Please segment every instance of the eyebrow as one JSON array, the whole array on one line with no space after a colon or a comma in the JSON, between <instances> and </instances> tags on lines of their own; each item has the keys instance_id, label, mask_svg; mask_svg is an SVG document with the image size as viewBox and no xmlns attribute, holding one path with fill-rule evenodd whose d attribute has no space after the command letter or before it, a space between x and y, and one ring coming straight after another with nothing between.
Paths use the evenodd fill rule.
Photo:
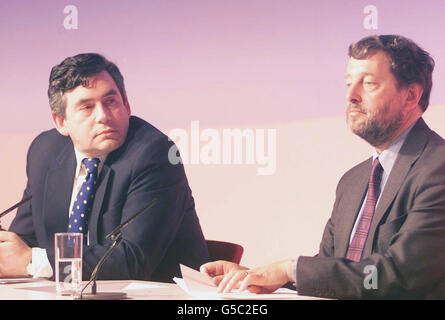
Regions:
<instances>
[{"instance_id":1,"label":"eyebrow","mask_svg":"<svg viewBox=\"0 0 445 320\"><path fill-rule=\"evenodd\" d=\"M108 96L115 95L117 95L117 91L114 89L110 89L109 91L105 93L102 97L102 99ZM74 105L79 106L81 105L89 102L95 100L93 99L81 99Z\"/></svg>"},{"instance_id":2,"label":"eyebrow","mask_svg":"<svg viewBox=\"0 0 445 320\"><path fill-rule=\"evenodd\" d=\"M117 91L115 89L111 89L106 93L104 94L102 98L106 97L107 96L114 95L118 95Z\"/></svg>"},{"instance_id":3,"label":"eyebrow","mask_svg":"<svg viewBox=\"0 0 445 320\"><path fill-rule=\"evenodd\" d=\"M375 73L369 72L364 72L359 74L362 74L360 75L369 76L367 75L375 76ZM345 73L345 78L350 77L348 76L352 76L351 75L347 73L346 75Z\"/></svg>"}]
</instances>

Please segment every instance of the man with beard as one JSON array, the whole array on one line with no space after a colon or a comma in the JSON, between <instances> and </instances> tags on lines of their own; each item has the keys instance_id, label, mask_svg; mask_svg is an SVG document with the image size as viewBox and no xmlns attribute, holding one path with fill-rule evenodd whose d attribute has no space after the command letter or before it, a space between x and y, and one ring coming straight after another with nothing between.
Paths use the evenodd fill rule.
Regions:
<instances>
[{"instance_id":1,"label":"man with beard","mask_svg":"<svg viewBox=\"0 0 445 320\"><path fill-rule=\"evenodd\" d=\"M299 256L254 269L249 269L226 261L211 262L201 266L201 271L213 277L221 292L228 292L236 287L258 293L273 291L289 282L293 282L299 294L344 299L375 298L445 298L445 141L427 126L421 116L428 107L434 62L430 55L409 39L395 35L367 36L349 47L349 61L346 72L347 100L346 120L351 130L374 147L374 156L346 172L339 182L332 214L326 225L318 254L313 257Z\"/></svg>"}]
</instances>

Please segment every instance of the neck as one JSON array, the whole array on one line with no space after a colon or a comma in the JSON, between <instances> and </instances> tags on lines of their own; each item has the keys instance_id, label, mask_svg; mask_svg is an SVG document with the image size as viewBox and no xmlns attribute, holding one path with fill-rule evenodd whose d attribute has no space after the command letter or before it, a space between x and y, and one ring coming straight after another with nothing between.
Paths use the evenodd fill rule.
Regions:
<instances>
[{"instance_id":1,"label":"neck","mask_svg":"<svg viewBox=\"0 0 445 320\"><path fill-rule=\"evenodd\" d=\"M85 153L80 151L75 147L74 147L76 158L78 163L79 163L85 158L99 158L101 161L102 164L106 158L108 154L93 154L86 152Z\"/></svg>"},{"instance_id":2,"label":"neck","mask_svg":"<svg viewBox=\"0 0 445 320\"><path fill-rule=\"evenodd\" d=\"M378 154L380 154L390 146L398 137L421 117L421 113L419 116L413 117L407 121L398 129L395 132L391 138L383 144L378 146L374 146Z\"/></svg>"}]
</instances>

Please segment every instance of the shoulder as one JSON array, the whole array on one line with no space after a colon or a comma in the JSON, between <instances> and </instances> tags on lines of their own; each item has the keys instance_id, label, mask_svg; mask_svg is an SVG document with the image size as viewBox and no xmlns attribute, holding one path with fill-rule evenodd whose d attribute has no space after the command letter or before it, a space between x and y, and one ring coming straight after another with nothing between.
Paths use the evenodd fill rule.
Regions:
<instances>
[{"instance_id":1,"label":"shoulder","mask_svg":"<svg viewBox=\"0 0 445 320\"><path fill-rule=\"evenodd\" d=\"M42 155L40 156L56 155L64 148L69 144L72 144L70 138L62 135L55 129L51 129L41 133L32 141L28 151L28 157Z\"/></svg>"},{"instance_id":2,"label":"shoulder","mask_svg":"<svg viewBox=\"0 0 445 320\"><path fill-rule=\"evenodd\" d=\"M412 175L418 183L426 185L437 184L445 185L445 140L439 135L430 129L427 140L421 153L412 166Z\"/></svg>"},{"instance_id":3,"label":"shoulder","mask_svg":"<svg viewBox=\"0 0 445 320\"><path fill-rule=\"evenodd\" d=\"M401 156L405 156L423 159L429 158L436 155L442 159L445 152L445 140L439 135L428 127L423 118L420 118L414 126L411 131L408 135L403 146L402 147L399 152Z\"/></svg>"},{"instance_id":4,"label":"shoulder","mask_svg":"<svg viewBox=\"0 0 445 320\"><path fill-rule=\"evenodd\" d=\"M174 142L165 134L155 127L146 121L137 117L133 116L130 119L129 127L126 140L121 148L116 151L115 158L131 160L134 163L139 161L144 163L146 165L155 163L160 164L165 164L169 161L168 155L172 150L176 150Z\"/></svg>"},{"instance_id":5,"label":"shoulder","mask_svg":"<svg viewBox=\"0 0 445 320\"><path fill-rule=\"evenodd\" d=\"M130 119L130 124L126 140L122 146L111 154L106 160L113 168L121 173L129 174L134 179L138 179L141 177L150 177L151 183L170 184L185 180L185 172L182 163L174 163L169 160L169 153L176 152L175 144L166 135L149 123L139 118L132 116Z\"/></svg>"},{"instance_id":6,"label":"shoulder","mask_svg":"<svg viewBox=\"0 0 445 320\"><path fill-rule=\"evenodd\" d=\"M439 135L435 132L431 130L428 137L428 141L425 147L424 152L424 153L429 154L435 155L436 153L441 159L445 154L445 140ZM443 158L443 161L445 161L445 158Z\"/></svg>"},{"instance_id":7,"label":"shoulder","mask_svg":"<svg viewBox=\"0 0 445 320\"><path fill-rule=\"evenodd\" d=\"M372 166L372 157L371 157L366 160L356 165L343 174L339 181L337 189L338 190L345 186L349 187L352 186L357 185L357 182L368 176Z\"/></svg>"},{"instance_id":8,"label":"shoulder","mask_svg":"<svg viewBox=\"0 0 445 320\"><path fill-rule=\"evenodd\" d=\"M428 171L434 168L444 168L445 164L445 140L439 135L428 127L426 123L421 118L408 136L406 141L400 152L401 157L411 156L413 159L413 168L423 172Z\"/></svg>"},{"instance_id":9,"label":"shoulder","mask_svg":"<svg viewBox=\"0 0 445 320\"><path fill-rule=\"evenodd\" d=\"M148 147L165 148L173 144L173 142L163 133L158 129L146 121L133 115L130 119L129 127L126 142L127 146L131 148L144 148Z\"/></svg>"}]
</instances>

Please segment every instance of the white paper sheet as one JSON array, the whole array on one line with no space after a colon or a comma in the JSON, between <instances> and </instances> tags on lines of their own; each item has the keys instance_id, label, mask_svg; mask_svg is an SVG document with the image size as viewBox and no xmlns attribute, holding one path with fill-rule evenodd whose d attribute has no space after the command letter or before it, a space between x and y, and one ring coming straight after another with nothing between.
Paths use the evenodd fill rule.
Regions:
<instances>
[{"instance_id":1,"label":"white paper sheet","mask_svg":"<svg viewBox=\"0 0 445 320\"><path fill-rule=\"evenodd\" d=\"M162 288L166 286L155 285L153 284L138 283L132 282L122 289L123 290L136 290L147 289Z\"/></svg>"}]
</instances>

